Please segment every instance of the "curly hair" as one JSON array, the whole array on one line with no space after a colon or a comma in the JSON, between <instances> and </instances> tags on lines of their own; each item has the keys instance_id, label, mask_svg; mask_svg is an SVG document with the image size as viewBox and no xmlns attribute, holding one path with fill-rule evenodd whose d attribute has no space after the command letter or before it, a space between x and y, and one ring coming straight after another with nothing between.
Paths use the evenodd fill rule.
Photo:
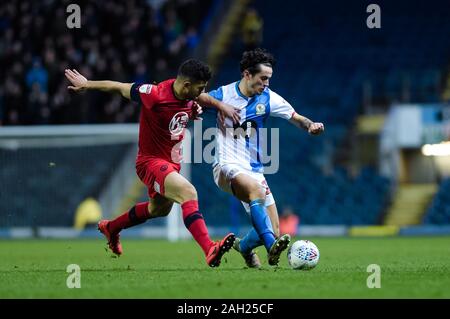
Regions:
<instances>
[{"instance_id":1,"label":"curly hair","mask_svg":"<svg viewBox=\"0 0 450 319\"><path fill-rule=\"evenodd\" d=\"M189 59L181 64L178 70L178 76L186 77L187 78L194 82L198 82L202 81L206 82L210 80L212 75L209 66L201 61L194 59Z\"/></svg>"},{"instance_id":2,"label":"curly hair","mask_svg":"<svg viewBox=\"0 0 450 319\"><path fill-rule=\"evenodd\" d=\"M266 49L259 48L249 51L245 51L242 56L240 63L240 68L241 74L246 70L253 75L261 71L260 64L267 65L265 66L273 67L276 63L275 59L272 54L265 50Z\"/></svg>"}]
</instances>

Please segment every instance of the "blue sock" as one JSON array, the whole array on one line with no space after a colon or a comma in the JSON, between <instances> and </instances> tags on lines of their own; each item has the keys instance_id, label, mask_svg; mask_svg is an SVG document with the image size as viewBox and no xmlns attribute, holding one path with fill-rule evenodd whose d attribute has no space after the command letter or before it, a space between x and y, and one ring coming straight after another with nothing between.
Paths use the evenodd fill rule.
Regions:
<instances>
[{"instance_id":1,"label":"blue sock","mask_svg":"<svg viewBox=\"0 0 450 319\"><path fill-rule=\"evenodd\" d=\"M275 237L270 219L267 213L264 205L264 201L260 199L257 199L250 202L250 210L251 218L253 226L256 230L259 235L260 239L262 240L268 252L272 245L275 241Z\"/></svg>"},{"instance_id":2,"label":"blue sock","mask_svg":"<svg viewBox=\"0 0 450 319\"><path fill-rule=\"evenodd\" d=\"M255 228L252 228L239 243L241 252L246 253L248 253L253 249L263 244Z\"/></svg>"}]
</instances>

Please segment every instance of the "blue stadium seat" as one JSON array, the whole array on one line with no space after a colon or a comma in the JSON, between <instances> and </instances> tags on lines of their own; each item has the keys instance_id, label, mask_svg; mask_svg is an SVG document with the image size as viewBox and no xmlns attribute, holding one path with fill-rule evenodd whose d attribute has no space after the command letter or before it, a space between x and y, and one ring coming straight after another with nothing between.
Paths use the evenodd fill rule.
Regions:
<instances>
[{"instance_id":1,"label":"blue stadium seat","mask_svg":"<svg viewBox=\"0 0 450 319\"><path fill-rule=\"evenodd\" d=\"M450 224L450 178L445 178L441 183L439 189L437 193L433 199L424 217L423 222L427 224Z\"/></svg>"}]
</instances>

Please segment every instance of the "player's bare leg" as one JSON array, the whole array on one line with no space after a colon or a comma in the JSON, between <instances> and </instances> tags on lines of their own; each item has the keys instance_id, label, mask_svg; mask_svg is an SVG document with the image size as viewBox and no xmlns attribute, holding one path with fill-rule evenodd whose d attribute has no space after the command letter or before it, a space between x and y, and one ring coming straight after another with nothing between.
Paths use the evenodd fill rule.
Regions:
<instances>
[{"instance_id":1,"label":"player's bare leg","mask_svg":"<svg viewBox=\"0 0 450 319\"><path fill-rule=\"evenodd\" d=\"M206 256L207 264L212 267L218 267L220 264L222 256L232 247L235 239L235 235L231 233L226 236L219 242L213 242L210 238L205 222L202 215L199 211L198 204L198 198L196 189L190 182L177 172L172 172L165 177L164 186L164 196L180 204L182 209L184 223L186 227L203 250Z\"/></svg>"},{"instance_id":2,"label":"player's bare leg","mask_svg":"<svg viewBox=\"0 0 450 319\"><path fill-rule=\"evenodd\" d=\"M134 206L128 211L113 220L101 220L98 224L98 229L107 239L110 250L117 255L121 255L123 252L122 246L120 242L120 231L123 229L132 227L141 224L147 220L153 218L162 217L166 216L170 213L173 203L172 201L163 197L164 196L156 195L150 202L140 203Z\"/></svg>"},{"instance_id":3,"label":"player's bare leg","mask_svg":"<svg viewBox=\"0 0 450 319\"><path fill-rule=\"evenodd\" d=\"M264 200L266 195L265 193L265 189L258 181L251 177L245 174L239 174L231 180L231 184L234 195L240 200L249 203L254 200L258 200L259 199Z\"/></svg>"}]
</instances>

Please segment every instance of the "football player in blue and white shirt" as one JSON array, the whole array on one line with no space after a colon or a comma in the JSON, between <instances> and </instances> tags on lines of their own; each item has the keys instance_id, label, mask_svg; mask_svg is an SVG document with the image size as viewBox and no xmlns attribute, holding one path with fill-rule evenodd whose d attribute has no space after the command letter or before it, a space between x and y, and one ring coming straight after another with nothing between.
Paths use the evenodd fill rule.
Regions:
<instances>
[{"instance_id":1,"label":"football player in blue and white shirt","mask_svg":"<svg viewBox=\"0 0 450 319\"><path fill-rule=\"evenodd\" d=\"M324 124L316 123L296 113L292 106L278 94L269 89L269 81L273 74L274 57L262 48L244 52L240 63L241 80L221 87L216 90L209 92L210 95L240 110L240 126L236 125L230 120L218 114L219 133L216 139L216 152L213 167L214 180L218 187L241 200L246 210L250 215L253 227L249 233L244 237L235 241L235 249L241 253L249 267L257 268L261 266L260 260L253 249L263 243L268 253L268 261L270 265L278 265L280 253L288 247L291 238L287 234L280 236L278 214L275 202L263 174L263 167L261 149L262 138L260 133L268 116L280 117L305 130L314 135L324 132Z\"/></svg>"}]
</instances>

